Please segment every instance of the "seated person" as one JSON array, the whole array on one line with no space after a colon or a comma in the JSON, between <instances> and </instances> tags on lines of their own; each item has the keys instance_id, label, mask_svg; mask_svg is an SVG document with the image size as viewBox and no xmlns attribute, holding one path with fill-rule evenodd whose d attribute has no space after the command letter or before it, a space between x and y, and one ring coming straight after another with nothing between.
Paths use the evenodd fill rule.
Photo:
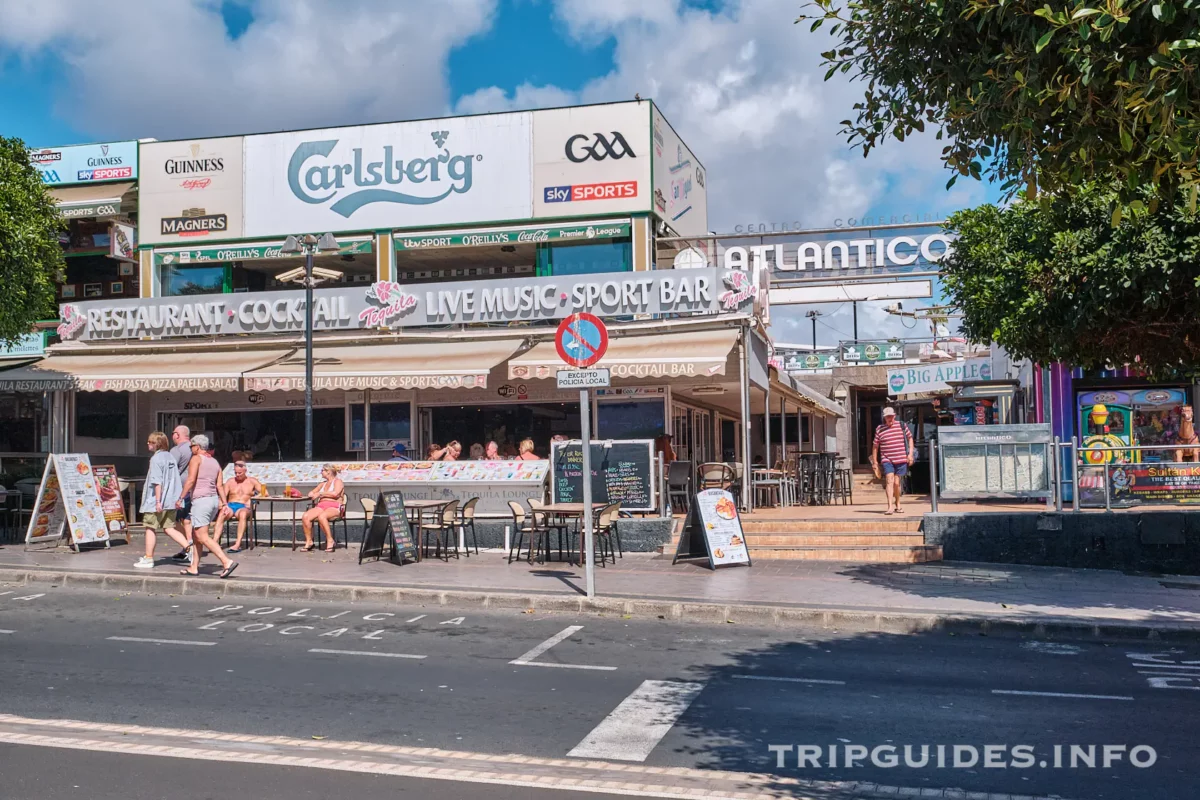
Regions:
<instances>
[{"instance_id":1,"label":"seated person","mask_svg":"<svg viewBox=\"0 0 1200 800\"><path fill-rule=\"evenodd\" d=\"M325 464L321 470L322 482L309 493L309 498L313 500L314 505L303 514L302 523L305 540L304 552L311 552L315 547L312 528L313 522L317 522L326 540L325 552L333 552L336 546L330 524L344 515L345 489L343 482L337 476L338 470L333 464Z\"/></svg>"},{"instance_id":2,"label":"seated person","mask_svg":"<svg viewBox=\"0 0 1200 800\"><path fill-rule=\"evenodd\" d=\"M525 438L520 444L520 454L516 457L520 460L538 460L539 458L534 452L534 444L531 439Z\"/></svg>"},{"instance_id":3,"label":"seated person","mask_svg":"<svg viewBox=\"0 0 1200 800\"><path fill-rule=\"evenodd\" d=\"M221 531L226 521L231 518L236 517L238 523L236 540L234 546L228 549L228 552L240 552L248 521L252 512L252 499L261 492L261 483L255 478L248 476L245 462L240 460L234 463L234 476L225 483L226 503L221 509L217 517L216 531Z\"/></svg>"},{"instance_id":4,"label":"seated person","mask_svg":"<svg viewBox=\"0 0 1200 800\"><path fill-rule=\"evenodd\" d=\"M393 447L392 452L391 461L408 461L411 460L407 457L405 444L398 442Z\"/></svg>"}]
</instances>

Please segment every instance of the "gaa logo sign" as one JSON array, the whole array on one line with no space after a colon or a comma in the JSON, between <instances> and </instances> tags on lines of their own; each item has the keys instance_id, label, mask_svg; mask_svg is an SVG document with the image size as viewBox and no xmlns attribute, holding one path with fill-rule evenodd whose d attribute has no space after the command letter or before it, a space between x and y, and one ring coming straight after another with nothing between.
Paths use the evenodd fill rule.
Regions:
<instances>
[{"instance_id":1,"label":"gaa logo sign","mask_svg":"<svg viewBox=\"0 0 1200 800\"><path fill-rule=\"evenodd\" d=\"M636 159L636 155L620 132L612 131L608 137L599 132L592 134L591 138L585 134L576 134L567 140L565 146L565 156L574 163L581 163L587 160L601 161L611 157L614 161L627 156Z\"/></svg>"}]
</instances>

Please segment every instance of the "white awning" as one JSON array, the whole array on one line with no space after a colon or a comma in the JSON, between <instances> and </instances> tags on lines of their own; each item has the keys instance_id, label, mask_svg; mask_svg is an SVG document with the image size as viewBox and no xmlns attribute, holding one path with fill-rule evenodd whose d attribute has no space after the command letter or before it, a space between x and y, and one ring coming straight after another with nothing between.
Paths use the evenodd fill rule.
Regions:
<instances>
[{"instance_id":1,"label":"white awning","mask_svg":"<svg viewBox=\"0 0 1200 800\"><path fill-rule=\"evenodd\" d=\"M737 343L739 331L735 329L671 333L611 339L606 354L594 367L610 369L612 377L632 378L683 377L724 375L729 354ZM509 379L552 378L558 370L566 368L553 342L543 342L524 354L509 361Z\"/></svg>"},{"instance_id":2,"label":"white awning","mask_svg":"<svg viewBox=\"0 0 1200 800\"><path fill-rule=\"evenodd\" d=\"M133 186L132 182L55 188L50 189L50 193L54 198L57 206L68 218L108 216L119 214L122 208L122 198Z\"/></svg>"},{"instance_id":3,"label":"white awning","mask_svg":"<svg viewBox=\"0 0 1200 800\"><path fill-rule=\"evenodd\" d=\"M512 355L521 345L521 339L319 347L314 350L314 390L412 389L421 388L487 388L488 372ZM303 351L298 351L288 358L245 375L245 388L249 391L304 390L305 363Z\"/></svg>"},{"instance_id":4,"label":"white awning","mask_svg":"<svg viewBox=\"0 0 1200 800\"><path fill-rule=\"evenodd\" d=\"M261 367L281 359L293 351L289 350L149 353L118 355L53 355L27 366L0 372L0 391L151 391L174 392L197 391L241 391L240 379L243 372Z\"/></svg>"}]
</instances>

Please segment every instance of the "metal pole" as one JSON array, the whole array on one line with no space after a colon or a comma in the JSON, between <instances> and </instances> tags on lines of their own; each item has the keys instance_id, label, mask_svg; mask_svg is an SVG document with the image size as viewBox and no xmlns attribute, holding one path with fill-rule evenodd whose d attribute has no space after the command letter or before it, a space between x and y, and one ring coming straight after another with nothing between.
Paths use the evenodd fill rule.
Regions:
<instances>
[{"instance_id":1,"label":"metal pole","mask_svg":"<svg viewBox=\"0 0 1200 800\"><path fill-rule=\"evenodd\" d=\"M812 350L815 354L816 350L816 342L817 334L816 330L817 320L815 316L811 317L812 325Z\"/></svg>"},{"instance_id":2,"label":"metal pole","mask_svg":"<svg viewBox=\"0 0 1200 800\"><path fill-rule=\"evenodd\" d=\"M1080 496L1078 478L1078 443L1076 437L1073 436L1071 442L1071 463L1072 507L1075 512L1080 511Z\"/></svg>"},{"instance_id":3,"label":"metal pole","mask_svg":"<svg viewBox=\"0 0 1200 800\"><path fill-rule=\"evenodd\" d=\"M312 350L313 326L313 250L311 246L306 246L305 265L305 398L305 461L313 461L313 400L312 396L313 378L313 354Z\"/></svg>"},{"instance_id":4,"label":"metal pole","mask_svg":"<svg viewBox=\"0 0 1200 800\"><path fill-rule=\"evenodd\" d=\"M371 388L364 390L364 461L371 461L371 456L370 450L371 444Z\"/></svg>"},{"instance_id":5,"label":"metal pole","mask_svg":"<svg viewBox=\"0 0 1200 800\"><path fill-rule=\"evenodd\" d=\"M1062 512L1062 476L1061 453L1061 443L1059 437L1055 436L1053 447L1054 463L1053 477L1054 507L1057 512Z\"/></svg>"},{"instance_id":6,"label":"metal pole","mask_svg":"<svg viewBox=\"0 0 1200 800\"><path fill-rule=\"evenodd\" d=\"M749 380L749 361L748 328L743 328L740 344L740 374L742 447L741 460L743 465L742 476L742 498L743 506L748 510L752 510L752 502L750 482L749 457L749 451L751 424L750 417Z\"/></svg>"},{"instance_id":7,"label":"metal pole","mask_svg":"<svg viewBox=\"0 0 1200 800\"><path fill-rule=\"evenodd\" d=\"M582 487L585 572L586 576L586 597L591 598L595 597L594 549L593 534L592 484L590 446L590 433L591 429L589 391L585 389L580 391L581 441L582 469L583 476Z\"/></svg>"},{"instance_id":8,"label":"metal pole","mask_svg":"<svg viewBox=\"0 0 1200 800\"><path fill-rule=\"evenodd\" d=\"M858 339L858 329L857 306L857 301L852 301L853 319L853 335L856 343Z\"/></svg>"},{"instance_id":9,"label":"metal pole","mask_svg":"<svg viewBox=\"0 0 1200 800\"><path fill-rule=\"evenodd\" d=\"M764 444L765 448L764 467L770 469L772 464L770 420L770 389L768 380L768 385L764 390Z\"/></svg>"},{"instance_id":10,"label":"metal pole","mask_svg":"<svg viewBox=\"0 0 1200 800\"><path fill-rule=\"evenodd\" d=\"M938 513L938 467L936 451L936 441L932 440L928 443L929 451L930 473L930 490L931 512Z\"/></svg>"},{"instance_id":11,"label":"metal pole","mask_svg":"<svg viewBox=\"0 0 1200 800\"><path fill-rule=\"evenodd\" d=\"M1104 472L1104 483L1105 505L1106 511L1111 512L1110 481L1109 463L1106 461L1103 466Z\"/></svg>"},{"instance_id":12,"label":"metal pole","mask_svg":"<svg viewBox=\"0 0 1200 800\"><path fill-rule=\"evenodd\" d=\"M664 518L670 517L668 502L668 487L666 483L666 475L665 454L660 454L657 459L658 463L658 492L660 511L660 516Z\"/></svg>"}]
</instances>

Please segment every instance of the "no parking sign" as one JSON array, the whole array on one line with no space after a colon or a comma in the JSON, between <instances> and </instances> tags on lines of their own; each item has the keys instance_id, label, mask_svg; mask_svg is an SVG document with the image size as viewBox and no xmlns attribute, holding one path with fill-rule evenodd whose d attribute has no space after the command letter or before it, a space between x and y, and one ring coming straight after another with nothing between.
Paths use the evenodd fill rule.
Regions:
<instances>
[{"instance_id":1,"label":"no parking sign","mask_svg":"<svg viewBox=\"0 0 1200 800\"><path fill-rule=\"evenodd\" d=\"M556 348L559 355L566 364L578 368L589 367L599 361L605 354L608 344L608 334L604 323L593 314L580 312L566 318L559 326L556 333Z\"/></svg>"}]
</instances>

